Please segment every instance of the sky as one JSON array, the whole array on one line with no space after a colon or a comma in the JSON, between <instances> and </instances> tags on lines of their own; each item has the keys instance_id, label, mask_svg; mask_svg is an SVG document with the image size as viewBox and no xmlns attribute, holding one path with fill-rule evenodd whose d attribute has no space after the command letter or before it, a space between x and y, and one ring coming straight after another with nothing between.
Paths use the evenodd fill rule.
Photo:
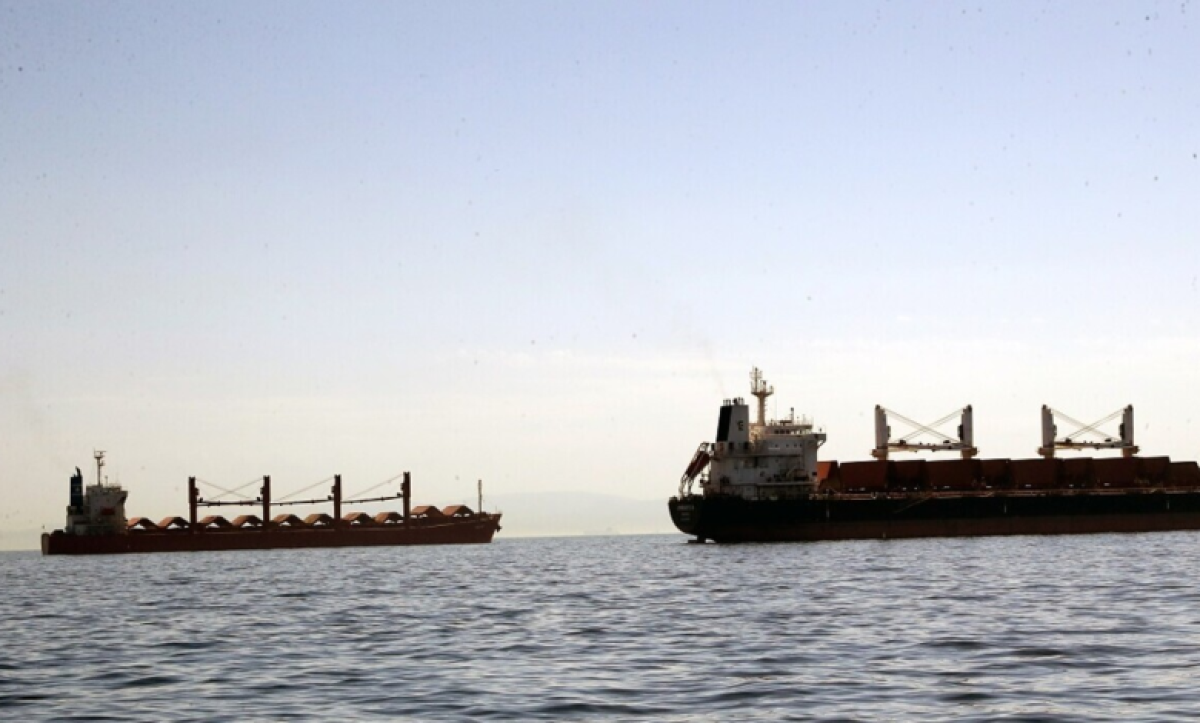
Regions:
<instances>
[{"instance_id":1,"label":"sky","mask_svg":"<svg viewBox=\"0 0 1200 723\"><path fill-rule=\"evenodd\" d=\"M1133 403L1142 453L1200 458L1200 152L1200 4L1185 2L595 2L205 2L0 2L0 533L62 526L69 474L106 449L109 479L130 488L130 515L182 514L188 475L231 488L270 473L277 497L341 472L349 493L411 470L418 502L474 502L476 479L494 496L584 492L666 502L698 442L711 440L722 399L748 395L749 368L759 365L777 390L769 411L807 413L829 433L823 459L867 459L876 403L926 422L971 403L982 456L1034 456L1042 403L1088 422Z\"/></svg>"}]
</instances>

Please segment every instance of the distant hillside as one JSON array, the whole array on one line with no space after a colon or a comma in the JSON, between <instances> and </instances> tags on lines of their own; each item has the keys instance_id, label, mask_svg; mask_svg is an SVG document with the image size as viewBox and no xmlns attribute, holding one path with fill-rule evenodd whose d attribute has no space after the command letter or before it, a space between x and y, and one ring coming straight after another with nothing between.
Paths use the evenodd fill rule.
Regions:
<instances>
[{"instance_id":1,"label":"distant hillside","mask_svg":"<svg viewBox=\"0 0 1200 723\"><path fill-rule=\"evenodd\" d=\"M538 493L500 494L485 496L484 505L488 511L499 511L504 513L501 536L536 536L667 533L676 531L670 519L665 499L643 500L599 493L577 492L542 492Z\"/></svg>"},{"instance_id":2,"label":"distant hillside","mask_svg":"<svg viewBox=\"0 0 1200 723\"><path fill-rule=\"evenodd\" d=\"M30 529L4 530L0 532L0 551L33 550L40 550L40 537L43 530L34 528Z\"/></svg>"}]
</instances>

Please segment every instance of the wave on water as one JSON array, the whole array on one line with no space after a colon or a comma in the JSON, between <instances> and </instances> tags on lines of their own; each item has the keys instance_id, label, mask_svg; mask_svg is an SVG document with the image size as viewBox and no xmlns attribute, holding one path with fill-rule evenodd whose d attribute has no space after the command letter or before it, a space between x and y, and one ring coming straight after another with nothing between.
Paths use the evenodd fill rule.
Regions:
<instances>
[{"instance_id":1,"label":"wave on water","mask_svg":"<svg viewBox=\"0 0 1200 723\"><path fill-rule=\"evenodd\" d=\"M25 720L235 719L592 720L672 720L1191 721L1200 716L1192 679L1200 662L1200 601L1194 568L1198 533L875 541L739 546L689 545L678 535L571 538L501 539L483 546L258 551L76 558L0 553L5 592L0 604L6 631L0 654L0 717Z\"/></svg>"}]
</instances>

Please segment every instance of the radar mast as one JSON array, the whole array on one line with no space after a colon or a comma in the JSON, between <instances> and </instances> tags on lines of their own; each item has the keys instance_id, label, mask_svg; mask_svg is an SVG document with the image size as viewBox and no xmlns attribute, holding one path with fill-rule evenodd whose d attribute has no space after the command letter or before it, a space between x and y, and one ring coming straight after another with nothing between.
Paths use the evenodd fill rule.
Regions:
<instances>
[{"instance_id":1,"label":"radar mast","mask_svg":"<svg viewBox=\"0 0 1200 723\"><path fill-rule=\"evenodd\" d=\"M104 465L104 459L105 451L99 450L94 450L94 457L96 461L97 471L97 485L103 485L102 468Z\"/></svg>"},{"instance_id":2,"label":"radar mast","mask_svg":"<svg viewBox=\"0 0 1200 723\"><path fill-rule=\"evenodd\" d=\"M766 383L759 368L753 367L750 374L752 395L756 397L758 401L758 408L757 423L760 427L765 425L765 411L766 399L774 393L773 387Z\"/></svg>"}]
</instances>

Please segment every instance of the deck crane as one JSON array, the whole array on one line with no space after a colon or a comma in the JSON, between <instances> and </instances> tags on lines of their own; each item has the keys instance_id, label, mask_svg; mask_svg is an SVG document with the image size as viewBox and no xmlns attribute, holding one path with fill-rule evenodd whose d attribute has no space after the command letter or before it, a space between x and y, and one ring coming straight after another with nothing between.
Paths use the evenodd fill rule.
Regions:
<instances>
[{"instance_id":1,"label":"deck crane","mask_svg":"<svg viewBox=\"0 0 1200 723\"><path fill-rule=\"evenodd\" d=\"M1140 450L1134 443L1133 405L1128 405L1090 424L1085 424L1043 404L1041 413L1042 421L1042 445L1037 452L1045 458L1054 458L1056 450L1109 449L1120 449L1124 457L1132 457ZM1067 436L1059 437L1055 418L1063 420L1075 426L1075 431ZM1122 418L1117 435L1106 434L1098 428L1118 417Z\"/></svg>"},{"instance_id":2,"label":"deck crane","mask_svg":"<svg viewBox=\"0 0 1200 723\"><path fill-rule=\"evenodd\" d=\"M877 459L886 460L891 451L913 452L924 451L959 451L964 459L971 459L979 452L973 442L973 411L970 405L955 411L930 424L922 424L876 404L875 411L876 445L870 454ZM899 420L914 429L909 434L894 441L891 435L891 428L888 423L889 416ZM957 416L961 419L955 435L946 434L937 428L953 419ZM924 435L942 441L928 442L913 441Z\"/></svg>"}]
</instances>

